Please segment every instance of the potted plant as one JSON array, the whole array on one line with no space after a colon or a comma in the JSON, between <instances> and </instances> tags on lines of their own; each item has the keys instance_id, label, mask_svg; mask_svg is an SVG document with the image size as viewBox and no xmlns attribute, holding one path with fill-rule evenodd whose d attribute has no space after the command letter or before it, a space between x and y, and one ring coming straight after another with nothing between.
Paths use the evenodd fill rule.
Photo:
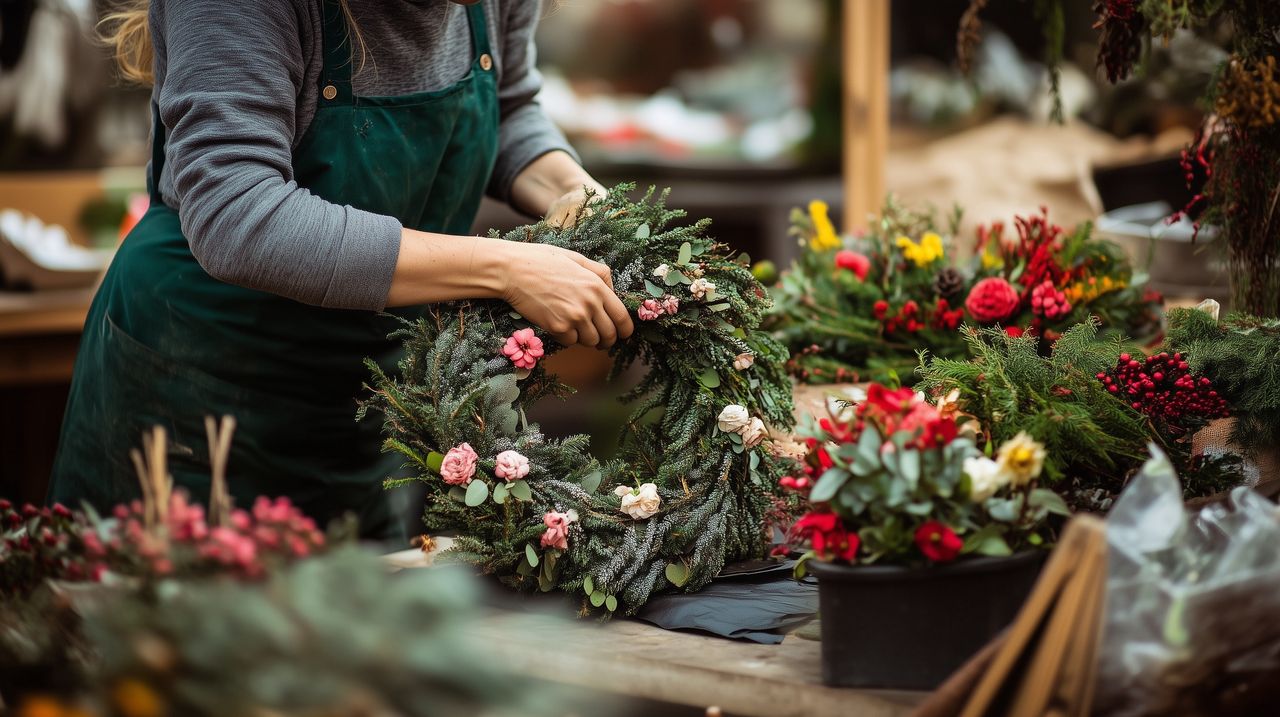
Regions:
<instances>
[{"instance_id":1,"label":"potted plant","mask_svg":"<svg viewBox=\"0 0 1280 717\"><path fill-rule=\"evenodd\" d=\"M908 388L893 390L871 383L864 402L805 429L809 448L804 475L782 478L782 486L808 494L809 510L792 528L792 536L809 547L796 571L816 575L819 587L824 682L836 686L927 689L933 688L1012 620L1036 579L1046 547L1053 541L1049 515L1069 513L1059 495L1038 484L1046 453L1043 445L1021 433L986 455L976 447L971 422L957 412L954 393L932 404Z\"/></svg>"}]
</instances>

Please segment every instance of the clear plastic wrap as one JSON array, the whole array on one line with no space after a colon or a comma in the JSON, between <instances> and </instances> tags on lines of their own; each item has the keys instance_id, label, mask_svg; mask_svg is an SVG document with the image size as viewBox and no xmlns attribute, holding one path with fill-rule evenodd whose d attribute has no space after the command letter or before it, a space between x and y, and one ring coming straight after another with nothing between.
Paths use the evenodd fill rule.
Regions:
<instances>
[{"instance_id":1,"label":"clear plastic wrap","mask_svg":"<svg viewBox=\"0 0 1280 717\"><path fill-rule=\"evenodd\" d=\"M1103 641L1094 713L1110 715L1211 715L1278 714L1280 702L1280 513L1275 505L1248 488L1236 488L1227 500L1190 513L1185 509L1177 476L1166 457L1153 446L1153 456L1117 501L1108 518L1109 559Z\"/></svg>"}]
</instances>

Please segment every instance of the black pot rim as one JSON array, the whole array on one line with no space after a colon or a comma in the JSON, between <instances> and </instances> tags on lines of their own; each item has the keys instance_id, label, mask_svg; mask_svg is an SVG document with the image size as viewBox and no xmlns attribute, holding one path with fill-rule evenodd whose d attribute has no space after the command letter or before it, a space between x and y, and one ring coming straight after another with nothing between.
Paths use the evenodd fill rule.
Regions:
<instances>
[{"instance_id":1,"label":"black pot rim","mask_svg":"<svg viewBox=\"0 0 1280 717\"><path fill-rule=\"evenodd\" d=\"M962 559L951 563L918 567L908 567L889 565L849 565L826 562L813 557L805 563L806 569L820 580L836 582L896 582L926 580L955 575L997 572L1013 569L1035 562L1043 561L1049 554L1049 550L1026 550L1007 556L980 556Z\"/></svg>"}]
</instances>

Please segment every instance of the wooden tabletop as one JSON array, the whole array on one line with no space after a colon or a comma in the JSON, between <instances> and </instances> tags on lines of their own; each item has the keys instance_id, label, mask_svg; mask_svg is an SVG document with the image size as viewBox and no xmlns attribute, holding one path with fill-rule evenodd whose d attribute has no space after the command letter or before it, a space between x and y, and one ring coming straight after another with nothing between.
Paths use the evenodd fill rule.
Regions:
<instances>
[{"instance_id":1,"label":"wooden tabletop","mask_svg":"<svg viewBox=\"0 0 1280 717\"><path fill-rule=\"evenodd\" d=\"M728 716L794 717L896 717L909 714L924 693L834 688L822 685L820 643L791 633L778 645L766 645L688 632L666 630L634 619L615 619L603 624L590 620L573 620L499 611L487 619L474 637L493 649L509 668L523 675L573 687L591 689L628 697L706 708L716 705ZM396 569L428 567L436 554L450 545L449 538L438 538L436 549L429 555L413 549L384 557Z\"/></svg>"},{"instance_id":2,"label":"wooden tabletop","mask_svg":"<svg viewBox=\"0 0 1280 717\"><path fill-rule=\"evenodd\" d=\"M80 289L34 292L0 291L0 337L60 334L80 334L95 288L89 287Z\"/></svg>"}]
</instances>

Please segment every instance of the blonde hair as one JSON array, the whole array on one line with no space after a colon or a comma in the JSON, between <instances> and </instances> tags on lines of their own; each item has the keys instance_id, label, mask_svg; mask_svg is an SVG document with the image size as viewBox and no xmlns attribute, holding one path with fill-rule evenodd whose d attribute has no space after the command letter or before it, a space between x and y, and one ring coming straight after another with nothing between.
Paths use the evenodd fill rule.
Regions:
<instances>
[{"instance_id":1,"label":"blonde hair","mask_svg":"<svg viewBox=\"0 0 1280 717\"><path fill-rule=\"evenodd\" d=\"M154 54L149 25L149 14L150 0L123 0L114 10L106 14L98 25L101 39L112 51L121 75L125 80L149 86L154 83ZM362 69L366 56L366 46L346 0L339 0L348 28L353 35L360 54Z\"/></svg>"}]
</instances>

